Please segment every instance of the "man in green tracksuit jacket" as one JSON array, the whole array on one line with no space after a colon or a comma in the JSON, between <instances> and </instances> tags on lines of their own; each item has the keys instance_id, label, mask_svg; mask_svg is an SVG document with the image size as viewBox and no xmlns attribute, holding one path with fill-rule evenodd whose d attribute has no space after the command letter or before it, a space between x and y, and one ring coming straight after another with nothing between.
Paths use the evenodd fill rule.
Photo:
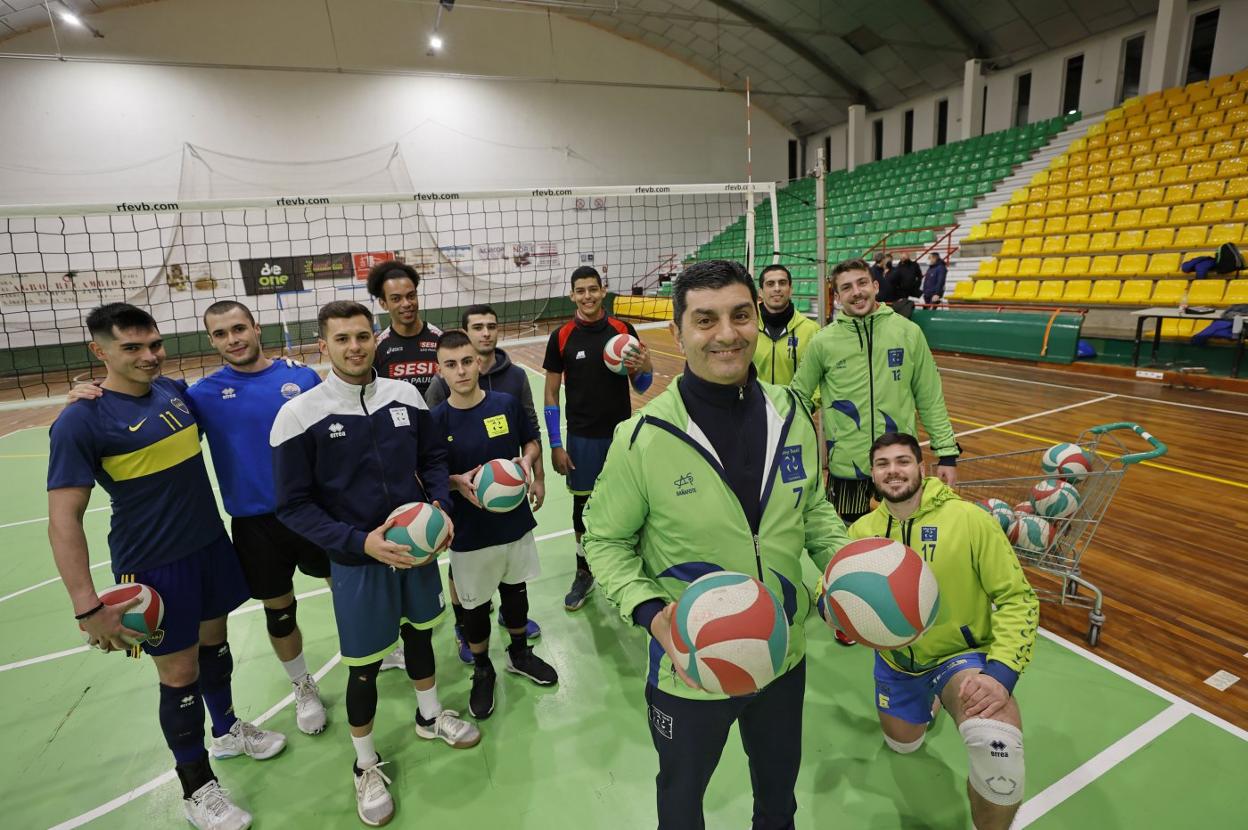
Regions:
<instances>
[{"instance_id":1,"label":"man in green tracksuit jacket","mask_svg":"<svg viewBox=\"0 0 1248 830\"><path fill-rule=\"evenodd\" d=\"M904 755L918 750L935 712L934 701L939 699L954 718L969 754L968 792L974 826L980 830L1007 829L1024 798L1024 768L1020 710L1012 694L1021 673L1031 660L1039 617L1038 600L998 522L976 504L963 500L936 477L923 478L919 443L911 434L893 433L877 438L870 450L871 474L883 501L874 511L855 522L849 530L853 538L882 537L902 542L920 554L934 573L939 589L939 608L932 626L909 647L876 654L874 673L877 711L887 746Z\"/></svg>"},{"instance_id":2,"label":"man in green tracksuit jacket","mask_svg":"<svg viewBox=\"0 0 1248 830\"><path fill-rule=\"evenodd\" d=\"M833 288L841 308L835 320L815 335L791 385L810 407L819 391L823 408L823 428L828 449L829 485L833 502L847 525L869 511L872 494L867 452L875 438L887 432L915 433L916 408L931 439L934 454L939 457L937 475L949 486L956 482L956 461L959 450L945 405L940 377L921 328L877 301L878 286L863 260L851 260L838 264L832 271Z\"/></svg>"},{"instance_id":3,"label":"man in green tracksuit jacket","mask_svg":"<svg viewBox=\"0 0 1248 830\"><path fill-rule=\"evenodd\" d=\"M733 722L738 722L754 788L754 829L791 828L796 808L794 788L800 763L805 641L803 626L813 601L802 579L803 548L821 569L847 540L843 524L821 492L817 437L809 412L789 389L759 382L750 360L758 337L755 288L747 272L738 262L712 261L692 265L679 276L673 289L674 334L687 360L686 371L628 421L618 426L585 516L584 548L600 583L624 617L651 632L646 693L652 739L659 757L657 796L659 828L703 828L702 799ZM780 675L757 694L732 699L697 688L672 662L670 624L675 601L693 579L720 570L741 572L762 580L781 601L791 629L788 650Z\"/></svg>"},{"instance_id":4,"label":"man in green tracksuit jacket","mask_svg":"<svg viewBox=\"0 0 1248 830\"><path fill-rule=\"evenodd\" d=\"M768 383L785 386L790 384L797 368L803 359L811 340L819 330L819 324L797 311L792 301L792 277L785 265L773 264L765 267L759 277L760 298L758 324L760 336L753 360L759 379Z\"/></svg>"}]
</instances>

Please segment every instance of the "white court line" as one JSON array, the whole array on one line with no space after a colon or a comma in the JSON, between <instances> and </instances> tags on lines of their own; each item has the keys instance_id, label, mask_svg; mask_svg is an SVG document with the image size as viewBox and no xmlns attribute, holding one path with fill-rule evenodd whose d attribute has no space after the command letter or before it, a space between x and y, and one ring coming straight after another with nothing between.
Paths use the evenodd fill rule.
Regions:
<instances>
[{"instance_id":1,"label":"white court line","mask_svg":"<svg viewBox=\"0 0 1248 830\"><path fill-rule=\"evenodd\" d=\"M57 576L43 581L11 593L0 598L0 602L2 602L27 593L41 587L61 581L61 577ZM111 564L109 559L89 566L92 570L107 566Z\"/></svg>"},{"instance_id":2,"label":"white court line","mask_svg":"<svg viewBox=\"0 0 1248 830\"><path fill-rule=\"evenodd\" d=\"M170 770L127 792L101 805L78 816L53 826L52 830L71 830L99 818L172 781L176 777L174 771ZM251 722L259 726L270 719L293 701L293 692ZM337 653L313 675L318 682L341 661L341 654Z\"/></svg>"},{"instance_id":3,"label":"white court line","mask_svg":"<svg viewBox=\"0 0 1248 830\"><path fill-rule=\"evenodd\" d=\"M1043 411L985 426L955 433L955 437L961 437L1018 423L1024 421L1065 411L1114 398L1119 396L1113 394L1109 394L1101 397ZM921 442L922 447L930 444L930 439Z\"/></svg>"},{"instance_id":4,"label":"white court line","mask_svg":"<svg viewBox=\"0 0 1248 830\"><path fill-rule=\"evenodd\" d=\"M1095 781L1131 755L1154 740L1189 714L1185 706L1173 704L1066 775L1024 803L1010 827L1020 829L1027 827L1044 815Z\"/></svg>"},{"instance_id":5,"label":"white court line","mask_svg":"<svg viewBox=\"0 0 1248 830\"><path fill-rule=\"evenodd\" d=\"M49 521L47 516L37 518L17 521L8 523L0 524L0 529L15 527ZM102 506L104 507L91 508L85 511L85 513L92 513L110 510L112 506Z\"/></svg>"}]
</instances>

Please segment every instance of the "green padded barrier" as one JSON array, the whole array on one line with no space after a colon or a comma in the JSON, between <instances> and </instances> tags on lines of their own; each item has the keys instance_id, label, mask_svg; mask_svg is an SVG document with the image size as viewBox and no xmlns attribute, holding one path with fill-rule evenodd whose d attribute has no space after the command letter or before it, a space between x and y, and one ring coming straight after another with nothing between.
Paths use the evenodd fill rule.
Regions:
<instances>
[{"instance_id":1,"label":"green padded barrier","mask_svg":"<svg viewBox=\"0 0 1248 830\"><path fill-rule=\"evenodd\" d=\"M1074 361L1084 315L1069 311L1051 311L995 310L990 308L946 309L916 309L911 319L923 329L930 348L934 350L1068 364Z\"/></svg>"}]
</instances>

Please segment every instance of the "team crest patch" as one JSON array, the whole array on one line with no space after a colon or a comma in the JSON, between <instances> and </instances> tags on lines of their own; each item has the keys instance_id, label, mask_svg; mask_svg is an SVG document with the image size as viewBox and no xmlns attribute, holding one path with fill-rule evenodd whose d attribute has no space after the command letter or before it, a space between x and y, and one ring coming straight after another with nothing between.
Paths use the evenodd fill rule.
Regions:
<instances>
[{"instance_id":1,"label":"team crest patch","mask_svg":"<svg viewBox=\"0 0 1248 830\"><path fill-rule=\"evenodd\" d=\"M388 409L395 427L401 427L410 426L410 416L406 407L400 406Z\"/></svg>"},{"instance_id":2,"label":"team crest patch","mask_svg":"<svg viewBox=\"0 0 1248 830\"><path fill-rule=\"evenodd\" d=\"M786 483L806 479L802 457L802 449L800 445L785 446L781 451L780 466L782 482Z\"/></svg>"},{"instance_id":3,"label":"team crest patch","mask_svg":"<svg viewBox=\"0 0 1248 830\"><path fill-rule=\"evenodd\" d=\"M497 416L486 417L483 421L488 437L493 438L508 434L509 430L509 426L505 415L495 415Z\"/></svg>"},{"instance_id":4,"label":"team crest patch","mask_svg":"<svg viewBox=\"0 0 1248 830\"><path fill-rule=\"evenodd\" d=\"M187 405L178 397L174 397L170 399L170 403L177 409L185 414L190 414L190 411Z\"/></svg>"},{"instance_id":5,"label":"team crest patch","mask_svg":"<svg viewBox=\"0 0 1248 830\"><path fill-rule=\"evenodd\" d=\"M921 526L921 541L926 542L937 542L937 527L933 526Z\"/></svg>"},{"instance_id":6,"label":"team crest patch","mask_svg":"<svg viewBox=\"0 0 1248 830\"><path fill-rule=\"evenodd\" d=\"M888 366L891 367L899 367L903 365L904 355L904 348L893 348L888 350L887 354Z\"/></svg>"},{"instance_id":7,"label":"team crest patch","mask_svg":"<svg viewBox=\"0 0 1248 830\"><path fill-rule=\"evenodd\" d=\"M283 397L287 399L292 399L300 394L302 390L296 383L288 382L281 385L280 392Z\"/></svg>"}]
</instances>

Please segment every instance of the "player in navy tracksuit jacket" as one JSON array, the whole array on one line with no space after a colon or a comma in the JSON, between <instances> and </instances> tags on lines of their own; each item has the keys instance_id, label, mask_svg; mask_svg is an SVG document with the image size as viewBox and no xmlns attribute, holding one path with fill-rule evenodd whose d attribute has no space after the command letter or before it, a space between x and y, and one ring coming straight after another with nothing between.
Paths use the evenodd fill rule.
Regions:
<instances>
[{"instance_id":1,"label":"player in navy tracksuit jacket","mask_svg":"<svg viewBox=\"0 0 1248 830\"><path fill-rule=\"evenodd\" d=\"M279 519L293 530L326 550L331 560L333 599L343 661L350 669L346 705L357 756L355 772L359 813L368 825L388 821L394 810L372 741L372 723L377 703L376 677L383 657L403 641L407 670L417 690L416 735L463 748L479 743L480 731L438 703L430 629L444 616L441 579L436 563L414 567L407 548L384 539L388 513L407 502L434 502L450 507L446 452L419 391L403 381L378 378L372 367L376 343L371 312L357 302L335 301L320 309L321 349L334 366L323 383L283 405L270 432Z\"/></svg>"}]
</instances>

